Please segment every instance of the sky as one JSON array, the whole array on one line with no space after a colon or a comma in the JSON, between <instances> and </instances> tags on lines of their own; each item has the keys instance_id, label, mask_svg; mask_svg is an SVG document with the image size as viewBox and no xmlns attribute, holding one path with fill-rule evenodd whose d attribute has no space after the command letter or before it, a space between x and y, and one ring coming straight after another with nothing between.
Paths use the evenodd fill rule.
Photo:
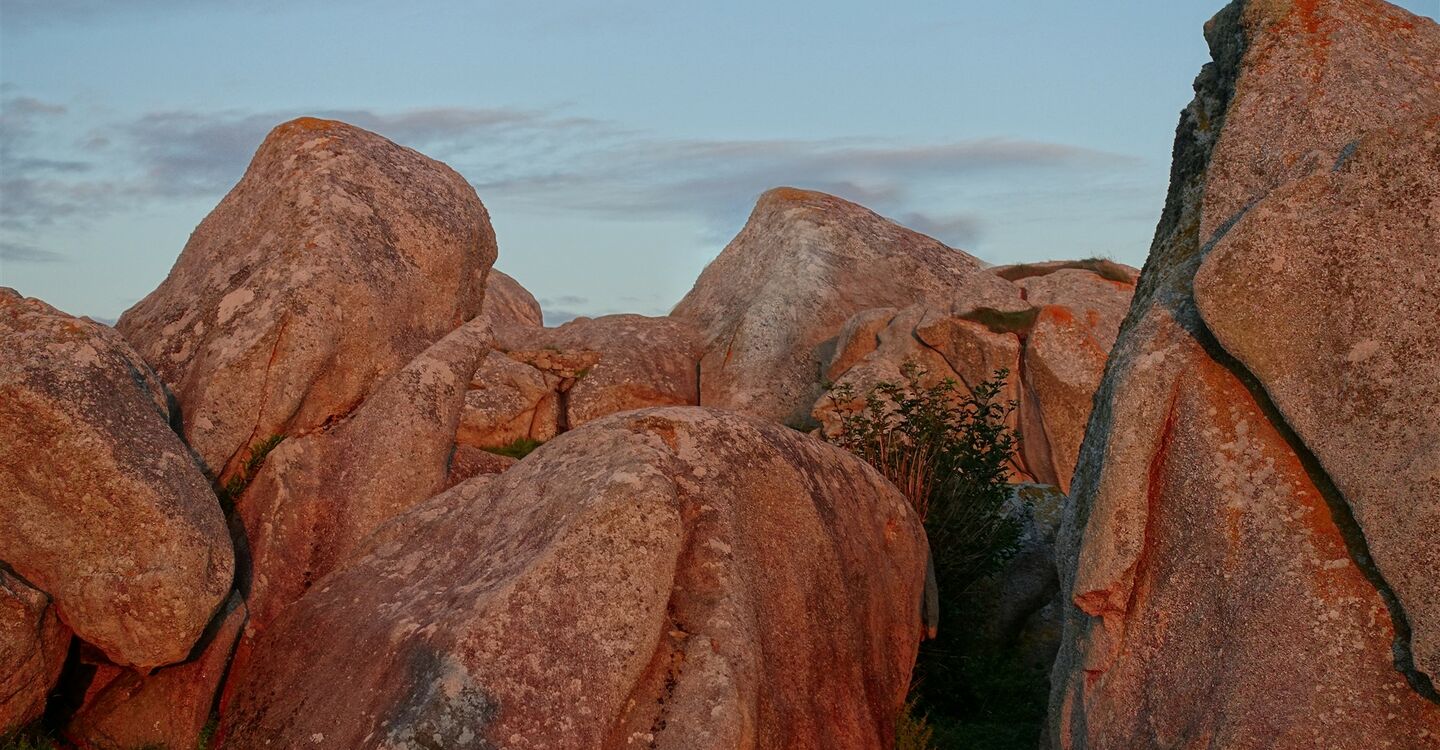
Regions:
<instances>
[{"instance_id":1,"label":"sky","mask_svg":"<svg viewBox=\"0 0 1440 750\"><path fill-rule=\"evenodd\" d=\"M75 314L112 320L162 281L195 226L238 179L269 128L299 115L344 119L447 162L469 180L490 212L501 252L497 264L539 297L550 324L581 314L666 313L742 225L760 192L785 184L835 193L992 263L1100 256L1142 265L1164 199L1174 127L1208 53L1200 31L1221 0L783 2L748 0L714 3L639 0L515 2L444 0L0 0L0 282ZM1440 0L1408 0L1400 5L1433 18L1440 14Z\"/></svg>"}]
</instances>

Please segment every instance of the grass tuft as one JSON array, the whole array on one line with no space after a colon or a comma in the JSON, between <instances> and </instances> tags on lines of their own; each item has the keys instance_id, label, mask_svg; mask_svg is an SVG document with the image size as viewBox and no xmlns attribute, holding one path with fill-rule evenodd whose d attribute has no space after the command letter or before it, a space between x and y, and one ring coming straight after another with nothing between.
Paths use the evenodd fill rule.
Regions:
<instances>
[{"instance_id":1,"label":"grass tuft","mask_svg":"<svg viewBox=\"0 0 1440 750\"><path fill-rule=\"evenodd\" d=\"M227 514L232 511L236 502L246 489L263 464L266 458L284 439L284 435L272 435L251 446L249 456L241 464L238 471L223 483L217 482L214 489L223 509Z\"/></svg>"},{"instance_id":2,"label":"grass tuft","mask_svg":"<svg viewBox=\"0 0 1440 750\"><path fill-rule=\"evenodd\" d=\"M544 441L540 441L527 437L521 437L504 446L484 448L483 450L494 454L518 459L522 459L544 443Z\"/></svg>"}]
</instances>

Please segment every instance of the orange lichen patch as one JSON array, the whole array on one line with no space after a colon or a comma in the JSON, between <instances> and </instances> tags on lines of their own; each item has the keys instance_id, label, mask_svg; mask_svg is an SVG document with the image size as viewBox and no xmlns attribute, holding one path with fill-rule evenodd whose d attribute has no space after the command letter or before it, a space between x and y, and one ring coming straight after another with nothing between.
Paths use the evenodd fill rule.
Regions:
<instances>
[{"instance_id":1,"label":"orange lichen patch","mask_svg":"<svg viewBox=\"0 0 1440 750\"><path fill-rule=\"evenodd\" d=\"M790 187L779 187L768 191L764 196L770 200L784 202L807 201L822 199L826 197L823 193Z\"/></svg>"},{"instance_id":2,"label":"orange lichen patch","mask_svg":"<svg viewBox=\"0 0 1440 750\"><path fill-rule=\"evenodd\" d=\"M1042 309L1041 315L1052 320L1056 323L1062 325L1072 326L1076 325L1076 320L1073 313L1067 308L1059 305L1045 305Z\"/></svg>"},{"instance_id":3,"label":"orange lichen patch","mask_svg":"<svg viewBox=\"0 0 1440 750\"><path fill-rule=\"evenodd\" d=\"M273 132L277 135L286 135L301 132L319 132L326 131L345 125L339 121L305 116L278 125Z\"/></svg>"}]
</instances>

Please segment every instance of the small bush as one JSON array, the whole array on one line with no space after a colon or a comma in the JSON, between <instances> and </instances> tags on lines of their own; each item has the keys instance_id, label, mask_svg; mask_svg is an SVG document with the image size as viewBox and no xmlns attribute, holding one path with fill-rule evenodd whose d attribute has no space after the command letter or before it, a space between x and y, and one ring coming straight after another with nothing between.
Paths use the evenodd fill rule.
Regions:
<instances>
[{"instance_id":1,"label":"small bush","mask_svg":"<svg viewBox=\"0 0 1440 750\"><path fill-rule=\"evenodd\" d=\"M504 446L483 448L488 452L498 455L521 459L528 455L545 442L526 437L521 437Z\"/></svg>"},{"instance_id":2,"label":"small bush","mask_svg":"<svg viewBox=\"0 0 1440 750\"><path fill-rule=\"evenodd\" d=\"M938 638L921 644L910 700L897 725L897 747L932 748L1034 748L1045 709L1045 677L1022 671L1012 659L979 657L959 622L961 596L979 579L997 570L1015 553L1021 528L1018 521L1003 512L1010 493L1009 466L1018 438L1007 422L1017 404L998 400L1009 374L1005 369L965 392L953 379L924 386L925 371L908 362L902 369L903 383L880 383L864 396L864 406L843 416L840 431L830 439L869 462L902 490L922 520L929 540L940 596ZM855 403L856 393L844 384L831 389L831 398L841 405Z\"/></svg>"},{"instance_id":3,"label":"small bush","mask_svg":"<svg viewBox=\"0 0 1440 750\"><path fill-rule=\"evenodd\" d=\"M58 750L58 745L49 732L42 729L37 724L19 729L9 734L0 735L0 750Z\"/></svg>"}]
</instances>

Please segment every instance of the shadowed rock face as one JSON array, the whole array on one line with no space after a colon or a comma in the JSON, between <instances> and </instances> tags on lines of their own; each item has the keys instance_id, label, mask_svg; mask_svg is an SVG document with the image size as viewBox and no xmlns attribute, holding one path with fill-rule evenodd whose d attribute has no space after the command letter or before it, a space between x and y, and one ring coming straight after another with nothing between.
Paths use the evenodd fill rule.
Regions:
<instances>
[{"instance_id":1,"label":"shadowed rock face","mask_svg":"<svg viewBox=\"0 0 1440 750\"><path fill-rule=\"evenodd\" d=\"M48 696L60 675L71 638L69 631L60 621L48 595L31 587L14 575L0 567L0 737L31 722L43 713Z\"/></svg>"},{"instance_id":2,"label":"shadowed rock face","mask_svg":"<svg viewBox=\"0 0 1440 750\"><path fill-rule=\"evenodd\" d=\"M1057 544L1067 608L1064 638L1052 677L1051 738L1057 747L1427 747L1440 735L1440 706L1426 673L1434 670L1436 467L1440 423L1433 411L1438 365L1432 305L1436 256L1436 116L1440 108L1440 28L1375 0L1253 0L1230 4L1206 28L1215 62L1202 70L1178 131L1170 193L1147 265L1101 383Z\"/></svg>"},{"instance_id":3,"label":"shadowed rock face","mask_svg":"<svg viewBox=\"0 0 1440 750\"><path fill-rule=\"evenodd\" d=\"M826 194L780 187L762 195L744 228L702 274L671 315L694 322L704 333L705 352L701 366L701 403L779 421L805 421L820 392L820 371L826 354L819 349L852 315L865 309L923 304L946 310L960 285L974 275L981 285L1008 286L1001 278L982 274L979 260L886 220L860 206Z\"/></svg>"},{"instance_id":4,"label":"shadowed rock face","mask_svg":"<svg viewBox=\"0 0 1440 750\"><path fill-rule=\"evenodd\" d=\"M329 748L507 747L512 748L875 748L889 744L916 652L926 549L919 521L894 487L852 455L784 428L700 408L663 408L616 414L561 436L503 474L472 479L420 505L377 532L362 553L284 611L256 644L254 666L233 687L222 730L227 748L290 746Z\"/></svg>"},{"instance_id":5,"label":"shadowed rock face","mask_svg":"<svg viewBox=\"0 0 1440 750\"><path fill-rule=\"evenodd\" d=\"M124 750L151 747L174 748L193 748L210 717L216 695L245 620L245 606L239 593L233 594L199 643L192 658L183 663L166 667L147 675L130 670L100 669L86 692L85 702L66 725L64 735L81 747Z\"/></svg>"},{"instance_id":6,"label":"shadowed rock face","mask_svg":"<svg viewBox=\"0 0 1440 750\"><path fill-rule=\"evenodd\" d=\"M230 589L234 567L232 547L218 501L193 457L171 428L164 387L136 353L111 329L88 320L70 317L39 301L0 288L0 438L0 561L49 597L66 626L118 664L147 668L183 660Z\"/></svg>"},{"instance_id":7,"label":"shadowed rock face","mask_svg":"<svg viewBox=\"0 0 1440 750\"><path fill-rule=\"evenodd\" d=\"M372 389L438 339L479 312L488 270L497 253L487 213L465 180L444 165L366 131L338 122L303 118L276 127L260 147L244 177L197 228L164 283L120 318L117 327L173 389L183 409L185 437L213 472L232 471L251 446L272 436L307 432L351 411Z\"/></svg>"}]
</instances>

